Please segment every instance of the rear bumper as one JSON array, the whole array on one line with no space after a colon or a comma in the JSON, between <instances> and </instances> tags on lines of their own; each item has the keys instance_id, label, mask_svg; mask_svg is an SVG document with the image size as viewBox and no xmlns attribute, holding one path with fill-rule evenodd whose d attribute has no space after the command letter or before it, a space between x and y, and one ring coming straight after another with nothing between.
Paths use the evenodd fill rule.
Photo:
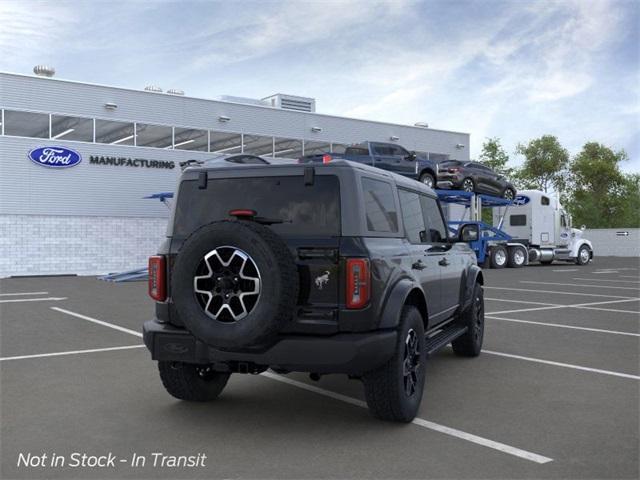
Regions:
<instances>
[{"instance_id":1,"label":"rear bumper","mask_svg":"<svg viewBox=\"0 0 640 480\"><path fill-rule=\"evenodd\" d=\"M278 368L292 371L332 373L361 374L381 366L393 355L396 343L397 334L396 330L386 330L367 333L349 334L345 333L331 336L289 336L283 337L268 349L262 351L232 352L216 349L199 340L187 331L156 320L146 321L143 327L143 336L145 344L150 351L153 359L163 361L176 361L199 364L246 364L253 366Z\"/></svg>"}]
</instances>

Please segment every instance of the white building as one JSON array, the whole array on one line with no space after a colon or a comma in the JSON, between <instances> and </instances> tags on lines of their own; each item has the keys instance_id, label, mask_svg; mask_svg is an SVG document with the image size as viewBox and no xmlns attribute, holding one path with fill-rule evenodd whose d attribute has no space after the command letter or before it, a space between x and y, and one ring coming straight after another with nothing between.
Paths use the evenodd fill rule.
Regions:
<instances>
[{"instance_id":1,"label":"white building","mask_svg":"<svg viewBox=\"0 0 640 480\"><path fill-rule=\"evenodd\" d=\"M304 154L330 150L340 152L346 145L366 140L398 143L408 149L427 153L436 160L447 158L469 160L469 134L339 117L315 113L315 100L279 94L260 100L225 97L221 100L192 98L173 91L134 90L34 76L0 73L0 277L16 275L95 274L119 271L144 266L148 255L153 254L164 233L168 211L159 201L142 198L154 193L173 191L179 171L178 162L193 158L206 160L214 153L249 153L267 156L296 158ZM59 164L76 161L68 151L77 153L79 163L67 168L48 168L29 156L54 158L56 150L63 150Z\"/></svg>"}]
</instances>

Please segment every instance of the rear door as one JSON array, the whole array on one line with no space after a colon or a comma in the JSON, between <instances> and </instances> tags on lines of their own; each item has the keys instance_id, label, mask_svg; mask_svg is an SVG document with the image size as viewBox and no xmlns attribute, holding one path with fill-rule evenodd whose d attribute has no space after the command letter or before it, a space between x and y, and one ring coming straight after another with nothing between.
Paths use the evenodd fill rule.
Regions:
<instances>
[{"instance_id":1,"label":"rear door","mask_svg":"<svg viewBox=\"0 0 640 480\"><path fill-rule=\"evenodd\" d=\"M371 153L374 160L374 166L389 171L396 171L396 159L393 154L393 150L390 145L379 143L371 143Z\"/></svg>"},{"instance_id":2,"label":"rear door","mask_svg":"<svg viewBox=\"0 0 640 480\"><path fill-rule=\"evenodd\" d=\"M437 321L445 320L451 315L459 304L461 281L464 266L461 259L452 249L453 243L449 241L447 227L439 205L435 197L421 195L420 197L423 215L428 234L428 242L426 251L427 257L434 260L441 267L440 274L440 309L437 313Z\"/></svg>"},{"instance_id":3,"label":"rear door","mask_svg":"<svg viewBox=\"0 0 640 480\"><path fill-rule=\"evenodd\" d=\"M428 250L431 245L428 241L426 227L420 199L421 195L410 190L398 189L403 222L409 255L409 261L406 270L411 272L415 279L422 287L426 298L429 315L429 326L439 323L437 315L441 310L441 267L438 262L440 260L439 256L429 254Z\"/></svg>"}]
</instances>

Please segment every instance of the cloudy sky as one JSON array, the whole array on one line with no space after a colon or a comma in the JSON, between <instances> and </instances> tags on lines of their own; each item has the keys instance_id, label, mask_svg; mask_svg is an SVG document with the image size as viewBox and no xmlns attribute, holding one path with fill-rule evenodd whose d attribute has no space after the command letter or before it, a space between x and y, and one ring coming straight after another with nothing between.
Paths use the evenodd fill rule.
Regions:
<instances>
[{"instance_id":1,"label":"cloudy sky","mask_svg":"<svg viewBox=\"0 0 640 480\"><path fill-rule=\"evenodd\" d=\"M316 97L318 112L406 124L424 121L434 128L471 132L473 157L478 154L484 138L497 135L511 154L517 143L548 133L555 135L574 154L585 141L594 140L628 152L630 159L623 169L640 173L640 2L636 0L606 1L406 1L402 0L248 1L63 1L0 0L0 70L28 74L36 63L54 64L59 78L136 88L150 84L186 90L187 95L210 98L223 94L261 98L277 92Z\"/></svg>"}]
</instances>

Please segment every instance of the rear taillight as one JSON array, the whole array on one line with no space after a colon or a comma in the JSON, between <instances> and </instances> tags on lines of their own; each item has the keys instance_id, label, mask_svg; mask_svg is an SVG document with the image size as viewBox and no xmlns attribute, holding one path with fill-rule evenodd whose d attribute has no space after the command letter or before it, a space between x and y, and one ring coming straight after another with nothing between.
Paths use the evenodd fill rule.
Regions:
<instances>
[{"instance_id":1,"label":"rear taillight","mask_svg":"<svg viewBox=\"0 0 640 480\"><path fill-rule=\"evenodd\" d=\"M324 164L328 163L332 161L332 156L328 154L324 154L322 157L322 163Z\"/></svg>"},{"instance_id":2,"label":"rear taillight","mask_svg":"<svg viewBox=\"0 0 640 480\"><path fill-rule=\"evenodd\" d=\"M149 258L148 268L149 272L148 279L148 292L151 298L159 302L164 302L166 299L166 261L164 256L153 256Z\"/></svg>"},{"instance_id":3,"label":"rear taillight","mask_svg":"<svg viewBox=\"0 0 640 480\"><path fill-rule=\"evenodd\" d=\"M369 260L360 258L346 259L346 306L350 309L357 309L362 308L368 304L370 296L370 275Z\"/></svg>"}]
</instances>

